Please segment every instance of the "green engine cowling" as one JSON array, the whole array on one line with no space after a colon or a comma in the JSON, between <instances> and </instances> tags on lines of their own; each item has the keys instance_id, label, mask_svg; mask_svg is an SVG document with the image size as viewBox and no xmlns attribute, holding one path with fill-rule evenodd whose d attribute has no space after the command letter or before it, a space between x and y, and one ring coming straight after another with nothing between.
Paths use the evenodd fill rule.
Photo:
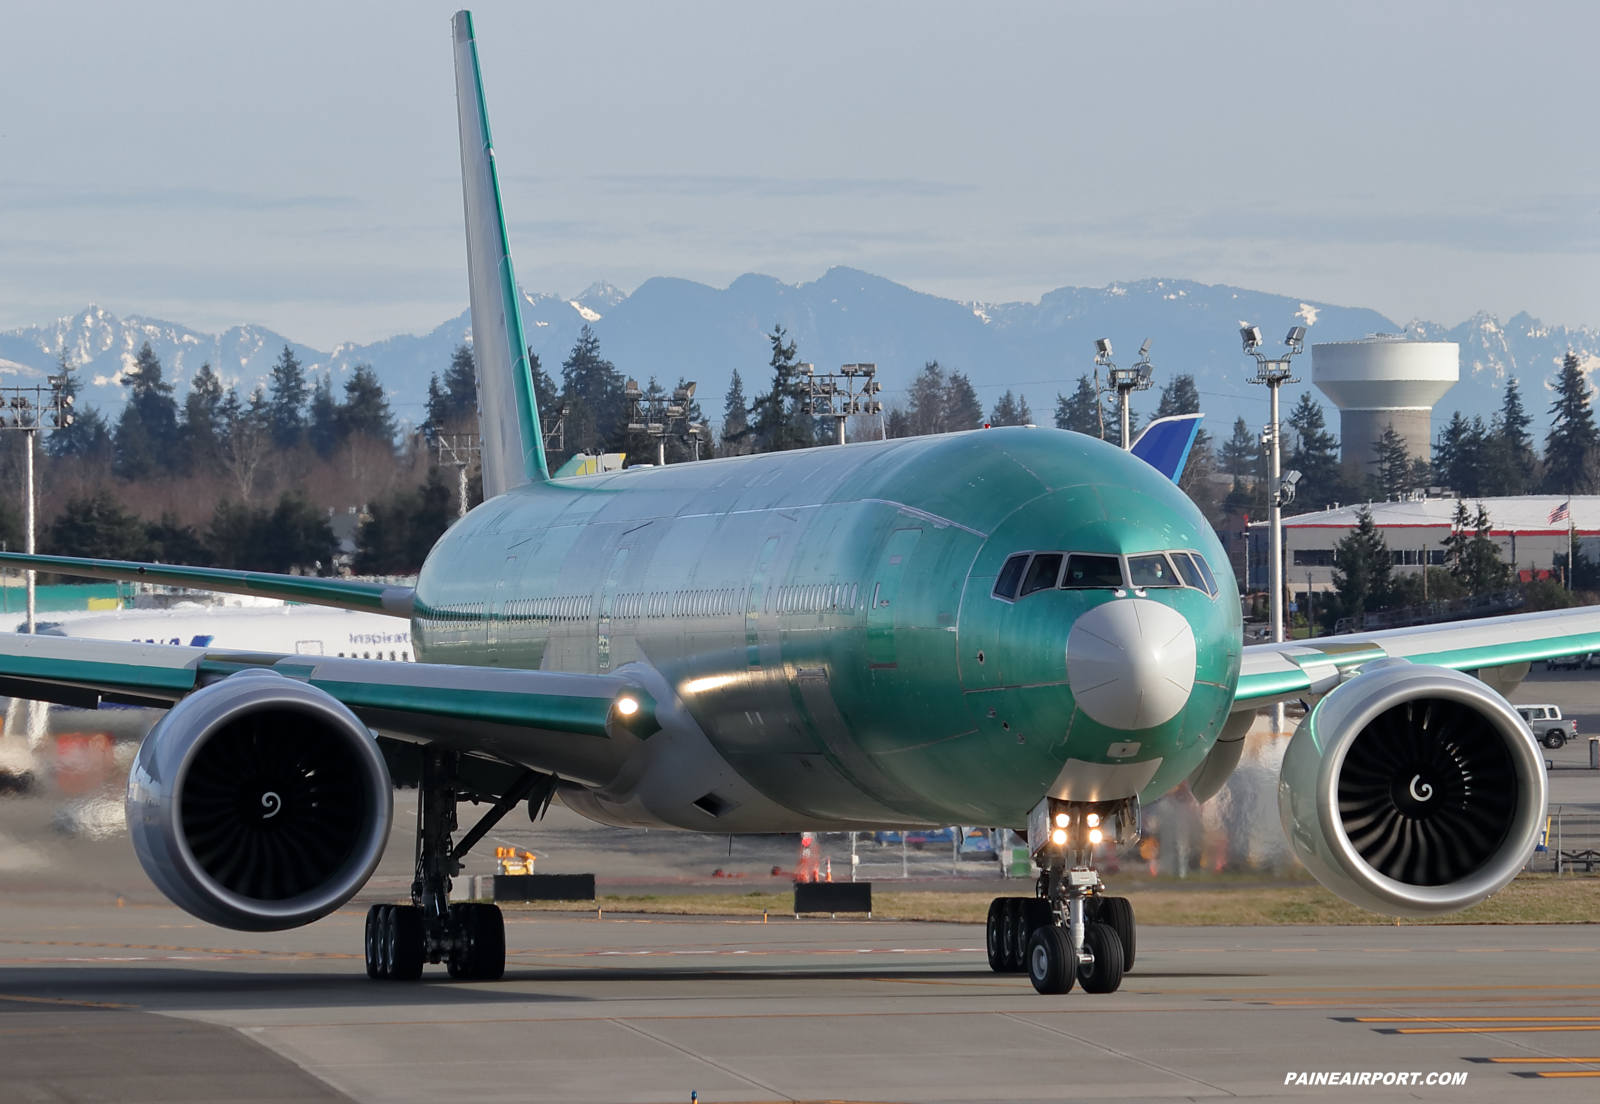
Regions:
<instances>
[{"instance_id":1,"label":"green engine cowling","mask_svg":"<svg viewBox=\"0 0 1600 1104\"><path fill-rule=\"evenodd\" d=\"M1325 887L1353 904L1392 916L1427 916L1453 912L1478 904L1510 882L1532 854L1545 818L1547 787L1543 761L1528 727L1506 700L1474 677L1443 668L1382 659L1324 697L1303 721L1286 750L1279 783L1280 816L1296 855Z\"/></svg>"}]
</instances>

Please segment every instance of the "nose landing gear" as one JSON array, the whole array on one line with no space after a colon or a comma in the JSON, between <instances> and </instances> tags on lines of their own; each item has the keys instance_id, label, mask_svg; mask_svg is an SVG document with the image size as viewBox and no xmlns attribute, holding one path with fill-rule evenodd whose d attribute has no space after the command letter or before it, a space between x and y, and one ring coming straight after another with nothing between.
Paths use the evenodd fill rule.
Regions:
<instances>
[{"instance_id":1,"label":"nose landing gear","mask_svg":"<svg viewBox=\"0 0 1600 1104\"><path fill-rule=\"evenodd\" d=\"M986 934L989 965L998 973L1026 972L1039 993L1067 993L1077 982L1090 993L1115 993L1135 958L1136 930L1131 904L1126 898L1109 896L1092 864L1094 851L1107 840L1122 850L1138 841L1138 798L1090 803L1044 799L1029 817L1029 843L1041 872L1034 899L998 898L990 906Z\"/></svg>"}]
</instances>

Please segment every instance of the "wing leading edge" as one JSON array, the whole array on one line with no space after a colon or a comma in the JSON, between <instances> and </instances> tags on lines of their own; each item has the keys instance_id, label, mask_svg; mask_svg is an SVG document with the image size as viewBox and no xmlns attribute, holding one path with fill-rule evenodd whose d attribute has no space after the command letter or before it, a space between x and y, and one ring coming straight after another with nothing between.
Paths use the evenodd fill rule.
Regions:
<instances>
[{"instance_id":1,"label":"wing leading edge","mask_svg":"<svg viewBox=\"0 0 1600 1104\"><path fill-rule=\"evenodd\" d=\"M1600 607L1581 610L1559 610L1416 627L1244 647L1234 711L1255 708L1308 694L1323 694L1366 663L1390 657L1471 672L1523 664L1564 655L1600 651Z\"/></svg>"},{"instance_id":2,"label":"wing leading edge","mask_svg":"<svg viewBox=\"0 0 1600 1104\"><path fill-rule=\"evenodd\" d=\"M283 600L409 618L413 613L414 589L409 587L332 578L87 558L7 553L0 553L0 566L107 580L156 583L201 590L276 598Z\"/></svg>"},{"instance_id":3,"label":"wing leading edge","mask_svg":"<svg viewBox=\"0 0 1600 1104\"><path fill-rule=\"evenodd\" d=\"M613 776L627 750L621 732L645 739L659 729L654 698L640 686L622 675L584 675L433 664L413 664L301 655L256 654L185 647L0 633L0 694L91 708L106 702L162 707L241 670L265 669L314 686L348 706L361 720L379 732L503 759L577 780L599 783ZM626 696L640 707L626 716L614 707Z\"/></svg>"}]
</instances>

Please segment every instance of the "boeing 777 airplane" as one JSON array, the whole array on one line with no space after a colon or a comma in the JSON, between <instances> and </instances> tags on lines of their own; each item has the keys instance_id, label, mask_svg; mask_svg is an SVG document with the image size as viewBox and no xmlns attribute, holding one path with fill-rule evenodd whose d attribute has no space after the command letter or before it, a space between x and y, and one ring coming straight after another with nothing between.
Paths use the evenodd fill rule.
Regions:
<instances>
[{"instance_id":1,"label":"boeing 777 airplane","mask_svg":"<svg viewBox=\"0 0 1600 1104\"><path fill-rule=\"evenodd\" d=\"M1235 579L1210 526L1165 470L1097 439L1056 429L1002 428L551 479L542 446L470 14L452 19L485 501L440 538L412 589L335 579L9 554L5 566L271 596L406 618L417 663L5 634L0 637L0 693L81 705L124 701L169 708L140 747L127 790L127 820L143 868L170 899L201 919L241 930L277 930L310 923L347 903L373 872L389 832L394 784L419 788L419 839L411 905L374 905L367 918L366 967L372 978L417 979L429 961L462 978L495 979L504 971L504 931L495 906L447 900L461 858L504 815L525 803L534 816L553 798L602 823L727 834L995 823L1023 830L1041 872L1034 899L996 899L986 935L993 970L1027 972L1040 992L1115 991L1136 950L1128 899L1109 894L1096 865L1139 841L1141 805L1185 781L1201 801L1232 772L1256 711L1291 698L1314 703L1286 752L1279 793L1284 826L1297 856L1331 891L1366 908L1399 916L1440 914L1476 904L1508 883L1531 853L1545 815L1546 777L1537 744L1505 697L1537 658L1600 650L1600 612L1547 613L1245 648ZM486 816L458 835L461 801L490 801Z\"/></svg>"}]
</instances>

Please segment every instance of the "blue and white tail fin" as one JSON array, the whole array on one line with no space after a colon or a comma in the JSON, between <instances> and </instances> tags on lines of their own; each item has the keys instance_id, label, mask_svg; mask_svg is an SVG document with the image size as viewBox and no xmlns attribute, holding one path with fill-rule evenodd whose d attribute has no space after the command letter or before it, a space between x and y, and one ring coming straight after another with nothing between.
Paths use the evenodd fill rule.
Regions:
<instances>
[{"instance_id":1,"label":"blue and white tail fin","mask_svg":"<svg viewBox=\"0 0 1600 1104\"><path fill-rule=\"evenodd\" d=\"M1130 450L1136 456L1144 460L1175 483L1179 480L1201 425L1202 414L1194 413L1166 417L1150 422L1135 439Z\"/></svg>"},{"instance_id":2,"label":"blue and white tail fin","mask_svg":"<svg viewBox=\"0 0 1600 1104\"><path fill-rule=\"evenodd\" d=\"M461 153L474 358L477 372L484 496L487 500L521 484L549 479L505 223L470 11L456 12L452 24Z\"/></svg>"}]
</instances>

